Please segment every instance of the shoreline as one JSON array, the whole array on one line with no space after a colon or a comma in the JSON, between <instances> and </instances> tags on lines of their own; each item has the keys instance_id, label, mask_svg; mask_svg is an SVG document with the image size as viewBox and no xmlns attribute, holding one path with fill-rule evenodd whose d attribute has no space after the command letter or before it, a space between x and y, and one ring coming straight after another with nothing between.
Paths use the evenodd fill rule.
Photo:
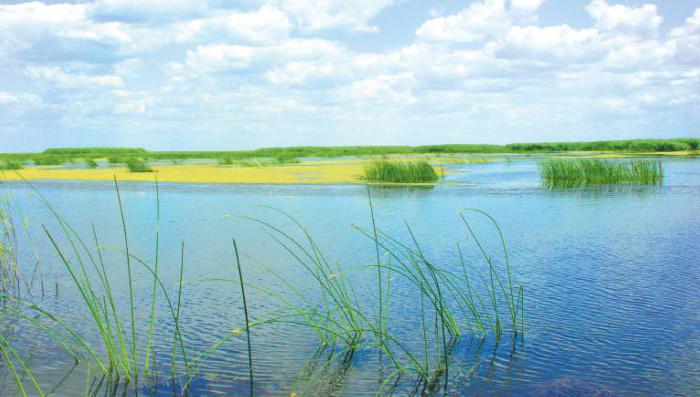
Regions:
<instances>
[{"instance_id":1,"label":"shoreline","mask_svg":"<svg viewBox=\"0 0 700 397\"><path fill-rule=\"evenodd\" d=\"M367 184L360 179L365 166L377 158L353 158L351 159L322 159L307 161L295 164L282 164L253 167L238 165L193 164L167 165L150 165L154 172L131 172L124 166L101 168L70 168L46 166L30 166L17 170L0 170L0 179L5 181L38 180L109 181L115 178L120 181L134 181L153 182L157 176L158 182L191 183L247 184L261 185L266 184L284 184L315 185L340 184ZM409 159L422 158L438 168L444 165L476 164L527 159L535 156L483 156L471 154L467 156L443 155L416 155L403 157ZM652 156L660 158L677 158L682 157L697 158L696 153L686 152L625 153L615 152L571 152L544 156L552 158L634 158L642 156ZM436 183L404 184L398 183L371 183L382 185L415 185L428 186L440 184ZM394 162L401 158L390 157ZM444 166L441 172L446 172Z\"/></svg>"}]
</instances>

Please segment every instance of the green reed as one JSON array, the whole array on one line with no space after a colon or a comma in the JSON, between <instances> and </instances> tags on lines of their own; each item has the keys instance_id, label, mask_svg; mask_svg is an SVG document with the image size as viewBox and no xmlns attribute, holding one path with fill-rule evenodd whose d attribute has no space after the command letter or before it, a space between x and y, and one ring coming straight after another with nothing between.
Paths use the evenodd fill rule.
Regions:
<instances>
[{"instance_id":1,"label":"green reed","mask_svg":"<svg viewBox=\"0 0 700 397\"><path fill-rule=\"evenodd\" d=\"M613 184L661 184L664 174L662 161L648 160L628 160L596 159L556 159L554 160L547 160L540 163L540 174L544 186L550 188L565 188L582 187L590 185Z\"/></svg>"},{"instance_id":2,"label":"green reed","mask_svg":"<svg viewBox=\"0 0 700 397\"><path fill-rule=\"evenodd\" d=\"M364 172L362 179L368 182L410 183L428 183L437 181L439 176L434 167L425 161L392 162L383 160L381 161L375 161L366 166Z\"/></svg>"},{"instance_id":3,"label":"green reed","mask_svg":"<svg viewBox=\"0 0 700 397\"><path fill-rule=\"evenodd\" d=\"M516 288L503 236L494 219L483 212L472 210L492 221L501 243L503 258L500 262L488 254L484 245L478 240L465 215L461 218L484 258L487 277L481 278L483 285L480 289L475 288L467 274L465 261L460 249L460 259L464 270L462 274L448 270L428 257L410 226L406 224L409 241L404 242L377 229L373 207L370 203L371 229L355 228L373 243L377 263L357 268L347 268L328 260L313 237L303 225L284 211L273 209L292 222L301 237L297 239L291 232L283 230L264 220L248 218L261 225L276 242L315 280L321 295L320 300L307 296L282 275L275 276L290 288L284 292L253 286L280 301L288 315L278 317L274 322L293 324L310 330L320 338L321 346L330 346L348 354L365 347L378 349L379 357L386 357L385 365L392 369L383 381L381 387L407 373L415 373L425 388L433 388L442 376L447 377L453 347L462 333L460 324L466 324L470 332L484 337L490 334L498 341L508 325L514 337L524 333L524 300L522 283ZM391 283L405 280L418 292L421 303L420 321L422 325L423 353L417 352L410 348L410 340L401 340L391 329L389 322ZM376 267L378 298L375 306L358 299L358 291L364 289L351 281L349 273ZM498 311L502 302L510 314L503 319ZM319 301L317 305L308 307L310 301ZM384 286L383 271L388 274ZM271 274L275 274L273 269L265 269Z\"/></svg>"},{"instance_id":4,"label":"green reed","mask_svg":"<svg viewBox=\"0 0 700 397\"><path fill-rule=\"evenodd\" d=\"M478 210L467 210L484 217L493 224L501 243L502 255L490 255L468 222L467 212L461 214L461 220L482 256L485 266L467 262L458 243L457 250L461 268L456 271L429 257L423 248L419 236L406 224L407 241L390 235L378 228L371 196L368 191L371 229L355 228L371 242L374 259L367 266L347 267L328 258L307 228L286 212L271 208L293 224L295 230L288 231L262 219L248 218L261 226L316 284L321 297L311 296L286 276L269 269L267 273L279 280L285 288L269 289L244 281L237 242L232 240L239 279L213 280L238 284L241 292L245 324L226 333L201 354L190 357L180 327L184 266L184 241L180 253L179 281L175 296L171 297L159 276L160 215L160 196L156 179L156 227L153 266L133 255L129 247L129 236L119 185L115 178L115 188L125 246L111 252L124 254L129 295L129 312L124 315L117 312L112 283L106 270L104 251L93 223L92 231L94 242L92 247L58 214L37 190L38 195L57 221L67 246L62 248L57 237L44 225L43 230L80 295L91 324L101 337L96 345L90 342L85 327L75 328L59 317L28 301L16 300L17 308L8 307L2 317L15 316L45 332L53 341L78 362L86 363L88 375L96 374L121 384L133 382L135 390L142 372L148 384L150 374L157 372L155 358L151 367L156 294L162 294L173 322L171 375L174 383L178 375L177 362L183 362L187 382L181 388L185 393L193 376L200 371L206 359L227 341L246 332L251 393L253 388L252 328L279 324L290 324L315 334L320 340L319 351L326 351L326 360L304 379L332 378L329 390L334 390L359 349L377 349L381 367L390 370L385 374L382 370L378 393L409 373L415 375L424 392L429 394L445 378L445 388L455 343L465 331L482 338L490 335L498 342L506 330L516 337L524 333L524 296L522 283L516 287L503 235L494 218ZM412 342L415 336L393 328L389 316L396 282L407 283L417 293L421 309L419 314L421 347L417 350ZM141 361L137 344L132 266L142 266L152 277L145 361ZM32 376L25 359L14 350L1 330L0 351L22 395L29 394L27 378L40 396L43 392ZM246 294L248 287L261 291L280 302L281 306L250 319ZM376 276L377 300L363 300L366 287L351 277L351 273L370 271L370 280ZM504 306L509 314L503 317L499 311ZM476 284L469 274L478 274Z\"/></svg>"},{"instance_id":5,"label":"green reed","mask_svg":"<svg viewBox=\"0 0 700 397\"><path fill-rule=\"evenodd\" d=\"M108 378L112 382L133 382L136 389L140 370L140 357L138 353L134 313L132 263L140 265L153 276L153 282L162 293L174 322L173 345L185 365L185 373L188 379L191 375L185 346L179 324L180 299L183 283L178 284L178 299L175 305L155 270L143 260L130 253L126 223L118 184L115 179L115 186L124 235L125 250L114 250L124 254L127 267L127 282L130 296L128 321L117 312L113 290L113 286L107 273L103 253L105 249L100 243L94 224L92 228L94 243L92 249L88 244L65 219L61 217L38 191L33 189L57 222L68 246L67 250L60 246L57 238L46 226L42 225L45 234L71 278L73 287L77 290L88 313L88 322L97 330L100 337L100 346L106 357L98 353L98 346L90 343L83 327L76 329L60 318L26 300L15 299L17 308L4 306L3 318L10 315L24 320L42 330L78 362L86 362L88 374L96 373ZM148 358L151 353L152 324L155 318L153 303L150 314L145 370L147 381L149 372ZM3 353L9 367L18 359ZM17 386L21 395L26 395L21 381ZM173 379L175 375L175 356L173 356ZM125 323L129 323L131 332L126 331ZM37 395L42 393L41 389L35 385ZM155 287L152 291L154 301L156 292ZM2 351L9 351L6 343ZM31 376L27 369L25 373Z\"/></svg>"},{"instance_id":6,"label":"green reed","mask_svg":"<svg viewBox=\"0 0 700 397\"><path fill-rule=\"evenodd\" d=\"M153 169L149 166L148 166L146 162L138 159L132 158L127 160L126 159L126 164L129 171L132 172L153 172Z\"/></svg>"},{"instance_id":7,"label":"green reed","mask_svg":"<svg viewBox=\"0 0 700 397\"><path fill-rule=\"evenodd\" d=\"M18 170L24 168L24 166L22 162L16 161L7 161L0 163L0 170Z\"/></svg>"}]
</instances>

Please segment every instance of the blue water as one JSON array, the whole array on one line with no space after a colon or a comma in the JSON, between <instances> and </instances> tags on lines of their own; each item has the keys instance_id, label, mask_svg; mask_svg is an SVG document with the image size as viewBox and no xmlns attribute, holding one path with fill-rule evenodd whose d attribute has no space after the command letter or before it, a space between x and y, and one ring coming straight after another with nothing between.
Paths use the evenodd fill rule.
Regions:
<instances>
[{"instance_id":1,"label":"blue water","mask_svg":"<svg viewBox=\"0 0 700 397\"><path fill-rule=\"evenodd\" d=\"M447 388L448 395L699 395L700 387L700 160L665 159L666 177L661 186L612 186L553 192L540 187L536 160L521 159L513 161L450 166L444 185L428 188L371 188L377 227L403 241L411 241L405 225L409 224L427 255L445 269L458 269L457 241L465 248L467 260L485 269L459 215L460 210L477 207L496 218L506 240L515 278L525 286L525 337L514 341L507 333L498 345L491 336L482 340L466 331L452 357ZM312 233L330 261L350 270L373 262L374 244L353 227L371 228L366 186L315 186L232 185L160 183L161 230L161 276L172 293L179 277L180 243L185 242L184 288L181 322L188 347L195 355L244 322L238 284L204 280L237 277L231 239L236 236L247 282L279 292L286 288L272 273L276 272L314 299L316 289L308 274L255 223L239 216L262 218L288 231L295 230L289 219L263 206L272 206L292 214ZM65 247L56 222L31 188L21 183L7 183L18 233L18 258L26 275L39 262L45 291L42 299L38 282L32 287L32 299L81 328L94 342L98 340L67 274L39 225L45 224ZM107 182L34 182L33 185L76 230L92 242L92 221L103 246L114 251L124 246L114 186ZM287 396L295 385L300 390L299 374L318 346L318 339L310 331L289 325L261 326L252 334L256 393ZM249 392L245 337L229 339L206 361L190 389L195 394L240 394ZM28 324L4 322L13 344L22 352L45 389L51 389L71 368L74 361ZM153 262L156 194L152 183L120 183L132 253ZM332 389L335 395L373 395L380 380L376 351L360 350ZM398 281L390 306L390 327L397 335L410 336L417 331L420 307L414 289ZM167 396L172 330L164 299L158 299L156 360L168 369L158 393ZM145 340L151 281L143 267L134 266L138 340ZM105 254L120 311L128 308L125 259L117 253ZM489 252L499 256L499 238L483 217L467 212L467 217ZM261 319L280 304L262 291L251 286L249 300L252 319ZM354 272L351 277L363 302L375 300L376 270ZM84 368L78 365L53 395L82 394L85 386ZM411 392L411 381L403 379L394 393L401 395ZM0 367L5 390L11 390L13 384L6 367Z\"/></svg>"}]
</instances>

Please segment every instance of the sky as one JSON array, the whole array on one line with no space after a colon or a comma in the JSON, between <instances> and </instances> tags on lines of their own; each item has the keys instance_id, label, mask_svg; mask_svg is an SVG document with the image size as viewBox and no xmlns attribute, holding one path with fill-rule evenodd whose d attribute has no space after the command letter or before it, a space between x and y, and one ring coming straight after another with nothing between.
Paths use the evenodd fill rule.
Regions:
<instances>
[{"instance_id":1,"label":"sky","mask_svg":"<svg viewBox=\"0 0 700 397\"><path fill-rule=\"evenodd\" d=\"M153 150L232 150L276 146L323 145L408 145L452 143L497 143L645 138L700 137L700 0L477 0L473 1L379 0L123 0L19 2L0 0L0 152L38 151L50 147L99 146L142 147Z\"/></svg>"}]
</instances>

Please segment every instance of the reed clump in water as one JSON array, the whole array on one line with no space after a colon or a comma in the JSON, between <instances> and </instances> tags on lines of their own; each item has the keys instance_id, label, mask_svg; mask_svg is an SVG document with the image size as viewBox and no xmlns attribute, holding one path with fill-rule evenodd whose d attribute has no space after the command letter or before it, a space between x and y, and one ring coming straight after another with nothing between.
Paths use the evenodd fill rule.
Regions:
<instances>
[{"instance_id":1,"label":"reed clump in water","mask_svg":"<svg viewBox=\"0 0 700 397\"><path fill-rule=\"evenodd\" d=\"M17 300L17 308L9 307L0 316L15 316L45 332L59 346L78 362L87 364L89 382L96 374L117 385L133 385L136 391L144 378L147 386L158 373L154 347L163 343L154 341L156 295L165 299L165 316L172 320L172 379L184 377L185 383L179 389L184 394L206 359L229 339L236 338L245 331L248 341L249 373L252 394L253 380L252 329L278 323L295 325L316 335L320 339L319 351L325 361L311 373L311 380L323 382L331 395L339 386L357 351L370 349L379 352L380 365L387 370L378 386L377 394L403 376L413 374L426 396L443 382L446 387L453 349L463 331L482 339L490 335L498 342L504 332L511 332L515 338L524 332L524 287L513 279L504 239L494 219L478 210L494 225L502 245L503 257L488 254L463 213L461 220L487 266L476 270L477 279L471 279L468 263L457 244L460 269L451 269L428 255L410 226L406 224L408 239L404 241L382 231L375 222L373 205L369 199L372 229L356 228L372 246L374 258L370 264L350 268L328 259L308 230L291 216L278 210L299 234L285 230L263 220L248 218L258 223L304 270L304 274L315 281L320 297L295 285L289 278L270 269L269 273L278 279L286 288L271 290L244 281L236 240L233 249L239 278L211 280L230 282L240 286L245 324L228 332L198 356L189 351L180 327L184 258L184 242L180 249L179 280L176 290L169 292L159 278L159 228L155 234L155 254L152 266L131 253L119 185L114 181L124 240L123 250L108 249L101 244L94 226L91 238L85 240L50 205L40 193L36 192L58 222L60 236L43 227L45 234L72 281L70 285L79 292L86 314L86 320L79 329L29 301ZM153 277L150 289L150 312L145 350L138 340L134 316L133 267L143 268ZM415 292L421 309L415 315L420 328L406 336L390 318L398 282ZM103 252L123 253L126 267L129 305L127 312L119 313L113 291L120 287L109 278ZM28 377L37 394L42 393L23 357L15 351L0 329L0 351L13 375L21 395L26 395L24 376ZM245 294L248 287L268 293L283 305L268 312L249 317ZM364 271L376 278L377 298L366 300L367 284L351 277L351 273ZM160 200L156 183L156 223L160 223ZM302 389L312 396L317 386L294 385L294 389ZM91 341L89 329L97 330L98 339ZM417 337L420 347L413 343Z\"/></svg>"},{"instance_id":2,"label":"reed clump in water","mask_svg":"<svg viewBox=\"0 0 700 397\"><path fill-rule=\"evenodd\" d=\"M373 162L366 166L362 179L368 182L410 183L430 183L438 180L439 176L434 167L425 161L403 162L393 162L383 160Z\"/></svg>"},{"instance_id":3,"label":"reed clump in water","mask_svg":"<svg viewBox=\"0 0 700 397\"><path fill-rule=\"evenodd\" d=\"M662 162L653 160L638 160L622 161L606 159L557 159L540 162L540 174L544 186L550 188L563 188L582 187L590 185L619 184L658 184L662 181L664 174Z\"/></svg>"},{"instance_id":4,"label":"reed clump in water","mask_svg":"<svg viewBox=\"0 0 700 397\"><path fill-rule=\"evenodd\" d=\"M494 225L502 245L502 261L486 252L485 247L476 236L464 213L460 218L486 264L485 276L473 281L468 274L470 266L458 246L461 271L453 271L428 256L410 226L406 224L409 241L403 241L377 228L370 200L372 229L355 228L374 246L376 263L358 268L349 268L328 259L307 229L294 218L282 211L276 210L295 226L299 234L281 229L266 221L248 218L262 225L269 234L316 282L321 295L320 299L308 296L285 277L270 268L266 270L287 286L286 293L261 289L282 302L284 310L270 322L293 324L309 330L319 337L320 350L327 350L323 365L315 370L306 370L301 381L321 384L295 386L295 390L308 394L318 394L316 387L333 387L317 376L324 377L331 365L337 365L342 371L358 350L377 349L382 367L388 371L380 382L378 394L382 394L384 388L408 373L416 375L418 383L427 394L442 382L446 385L453 349L464 331L479 338L491 336L498 342L506 329L516 338L524 333L524 299L523 286L514 280L503 237L494 219L480 211L476 211ZM389 320L396 282L410 287L418 296L421 311L415 315L422 327L407 337ZM364 271L375 273L378 294L375 301L360 298L369 284L359 285L348 275ZM414 344L417 337L422 343L419 349ZM324 390L321 394L332 394L334 390ZM318 302L310 308L308 302Z\"/></svg>"},{"instance_id":5,"label":"reed clump in water","mask_svg":"<svg viewBox=\"0 0 700 397\"><path fill-rule=\"evenodd\" d=\"M21 162L11 161L5 161L7 162L0 163L0 170L18 170L23 168L23 164Z\"/></svg>"},{"instance_id":6,"label":"reed clump in water","mask_svg":"<svg viewBox=\"0 0 700 397\"><path fill-rule=\"evenodd\" d=\"M138 159L128 159L126 163L127 167L130 172L153 172L153 169L149 166L143 161Z\"/></svg>"}]
</instances>

